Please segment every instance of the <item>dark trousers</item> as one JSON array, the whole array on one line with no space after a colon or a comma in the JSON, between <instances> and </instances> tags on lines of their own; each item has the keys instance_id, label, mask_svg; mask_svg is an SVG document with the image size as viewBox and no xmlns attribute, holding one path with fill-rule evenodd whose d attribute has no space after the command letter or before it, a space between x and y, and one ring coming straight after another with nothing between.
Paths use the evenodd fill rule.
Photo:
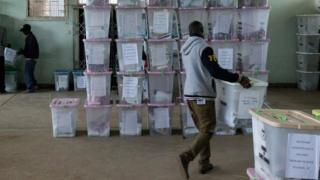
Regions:
<instances>
[{"instance_id":1,"label":"dark trousers","mask_svg":"<svg viewBox=\"0 0 320 180\"><path fill-rule=\"evenodd\" d=\"M5 66L4 57L2 56L0 56L0 92L5 90Z\"/></svg>"},{"instance_id":2,"label":"dark trousers","mask_svg":"<svg viewBox=\"0 0 320 180\"><path fill-rule=\"evenodd\" d=\"M32 60L26 60L25 64L25 68L24 77L26 86L28 90L34 90L34 87L37 83L35 79L34 74L36 62L34 59L30 59Z\"/></svg>"}]
</instances>

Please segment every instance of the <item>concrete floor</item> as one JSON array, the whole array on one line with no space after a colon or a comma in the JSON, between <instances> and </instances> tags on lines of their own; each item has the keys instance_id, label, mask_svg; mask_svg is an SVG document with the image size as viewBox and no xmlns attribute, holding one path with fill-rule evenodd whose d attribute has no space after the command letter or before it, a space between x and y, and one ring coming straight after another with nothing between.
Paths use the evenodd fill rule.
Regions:
<instances>
[{"instance_id":1,"label":"concrete floor","mask_svg":"<svg viewBox=\"0 0 320 180\"><path fill-rule=\"evenodd\" d=\"M180 135L169 137L152 137L146 136L135 138L126 138L115 136L108 138L87 138L83 130L85 130L85 119L83 106L80 110L80 119L78 123L79 137L68 139L64 138L60 139L52 138L50 109L48 105L53 97L80 97L84 100L85 94L72 92L64 93L43 91L34 94L27 94L23 93L2 95L0 97L0 179L8 180L15 179L19 180L24 179L41 180L48 179L105 180L177 180L181 179L175 159L177 155L191 143L192 139L183 140ZM190 168L191 180L205 180L209 179L222 180L246 180L246 167L253 167L252 136L217 136L212 139L213 163L217 166L216 170L206 175L199 175L197 171L197 162L192 163ZM320 92L305 92L295 89L271 88L268 94L268 105L275 108L299 109L310 113L311 109L319 108ZM174 119L174 127L179 128L178 113L177 107ZM112 127L117 128L116 113L114 108ZM148 121L145 117L144 124Z\"/></svg>"}]
</instances>

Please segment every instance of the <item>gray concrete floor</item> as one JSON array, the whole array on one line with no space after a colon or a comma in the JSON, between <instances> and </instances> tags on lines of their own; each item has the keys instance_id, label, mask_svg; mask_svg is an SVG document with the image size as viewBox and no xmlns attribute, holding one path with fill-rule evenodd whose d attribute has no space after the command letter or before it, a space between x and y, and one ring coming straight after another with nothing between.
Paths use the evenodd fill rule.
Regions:
<instances>
[{"instance_id":1,"label":"gray concrete floor","mask_svg":"<svg viewBox=\"0 0 320 180\"><path fill-rule=\"evenodd\" d=\"M180 135L169 137L152 137L146 136L134 138L126 138L115 136L108 138L92 138L86 137L85 133L79 133L79 137L68 139L64 138L60 139L52 138L51 123L51 113L48 104L53 97L82 97L82 103L86 94L70 92L61 93L42 91L34 94L17 93L17 94L0 95L0 179L15 179L19 180L23 179L41 180L48 179L105 180L177 180L181 179L175 159L178 154L191 144L192 139L182 139ZM206 175L199 175L197 171L197 165L196 161L191 164L190 170L191 180L205 180L209 179L222 180L246 180L246 167L253 167L252 142L252 136L238 136L215 136L212 140L213 162L217 167L214 171ZM298 109L310 113L312 108L320 108L320 92L305 92L295 89L271 88L268 93L268 104L273 108ZM85 130L85 123L84 108L80 107L79 130ZM174 127L179 129L178 108L175 109ZM112 127L117 128L116 111L114 107ZM145 116L144 127L148 119Z\"/></svg>"}]
</instances>

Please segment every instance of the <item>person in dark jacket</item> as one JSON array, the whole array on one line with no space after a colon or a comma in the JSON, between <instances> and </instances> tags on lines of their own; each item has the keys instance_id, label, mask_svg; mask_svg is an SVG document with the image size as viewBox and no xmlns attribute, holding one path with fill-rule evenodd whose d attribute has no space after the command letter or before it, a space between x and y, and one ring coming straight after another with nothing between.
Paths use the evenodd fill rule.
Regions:
<instances>
[{"instance_id":1,"label":"person in dark jacket","mask_svg":"<svg viewBox=\"0 0 320 180\"><path fill-rule=\"evenodd\" d=\"M5 88L5 64L4 60L5 62L4 55L5 43L6 33L6 29L4 27L0 27L0 94L2 94L6 93Z\"/></svg>"},{"instance_id":2,"label":"person in dark jacket","mask_svg":"<svg viewBox=\"0 0 320 180\"><path fill-rule=\"evenodd\" d=\"M34 92L37 84L34 74L36 62L36 59L40 58L39 57L39 46L36 38L32 32L31 30L31 26L28 24L26 24L19 30L26 36L24 49L19 53L22 54L23 54L26 60L25 65L25 73L24 71L25 83L27 88L27 92Z\"/></svg>"},{"instance_id":3,"label":"person in dark jacket","mask_svg":"<svg viewBox=\"0 0 320 180\"><path fill-rule=\"evenodd\" d=\"M189 179L188 167L190 162L194 160L198 154L200 155L199 164L199 170L202 175L213 169L213 166L210 161L211 154L210 149L210 140L213 134L216 122L215 117L215 103L216 93L212 83L212 78L218 79L230 82L238 82L245 88L250 88L251 84L249 78L240 74L235 73L231 73L220 67L220 66L212 48L207 44L204 38L204 29L202 23L195 21L190 24L189 29L190 36L181 48L181 53L184 67L186 74L186 78L184 88L184 97L187 101L193 120L199 132L192 146L178 156L178 162L183 176L187 179Z\"/></svg>"}]
</instances>

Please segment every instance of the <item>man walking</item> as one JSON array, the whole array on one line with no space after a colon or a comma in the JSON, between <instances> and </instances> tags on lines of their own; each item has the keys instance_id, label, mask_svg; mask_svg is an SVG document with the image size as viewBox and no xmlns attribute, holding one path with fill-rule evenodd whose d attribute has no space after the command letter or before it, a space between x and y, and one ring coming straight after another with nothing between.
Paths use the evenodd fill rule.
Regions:
<instances>
[{"instance_id":1,"label":"man walking","mask_svg":"<svg viewBox=\"0 0 320 180\"><path fill-rule=\"evenodd\" d=\"M5 88L5 65L4 52L5 46L6 34L6 30L5 28L0 26L0 94L2 94L6 93Z\"/></svg>"},{"instance_id":2,"label":"man walking","mask_svg":"<svg viewBox=\"0 0 320 180\"><path fill-rule=\"evenodd\" d=\"M199 21L194 21L189 26L189 37L181 49L182 58L186 74L186 78L184 90L184 96L186 100L195 124L199 131L199 133L191 147L191 148L179 155L178 160L182 175L187 179L189 178L188 167L190 162L194 160L198 154L200 154L199 169L200 173L204 174L213 169L213 166L210 162L210 158L211 154L210 149L210 141L216 124L215 117L215 91L213 87L213 83L212 78L233 82L238 82L245 88L251 88L250 80L246 77L235 73L231 73L220 67L215 56L212 48L210 48L204 39L204 31L203 26Z\"/></svg>"},{"instance_id":3,"label":"man walking","mask_svg":"<svg viewBox=\"0 0 320 180\"><path fill-rule=\"evenodd\" d=\"M31 26L29 24L25 24L20 30L26 37L25 41L25 45L23 51L19 53L22 54L23 54L26 60L25 65L25 73L24 71L25 83L27 88L27 92L31 93L35 91L35 87L37 84L34 74L36 62L36 59L40 58L39 57L39 48L37 40L31 30Z\"/></svg>"}]
</instances>

